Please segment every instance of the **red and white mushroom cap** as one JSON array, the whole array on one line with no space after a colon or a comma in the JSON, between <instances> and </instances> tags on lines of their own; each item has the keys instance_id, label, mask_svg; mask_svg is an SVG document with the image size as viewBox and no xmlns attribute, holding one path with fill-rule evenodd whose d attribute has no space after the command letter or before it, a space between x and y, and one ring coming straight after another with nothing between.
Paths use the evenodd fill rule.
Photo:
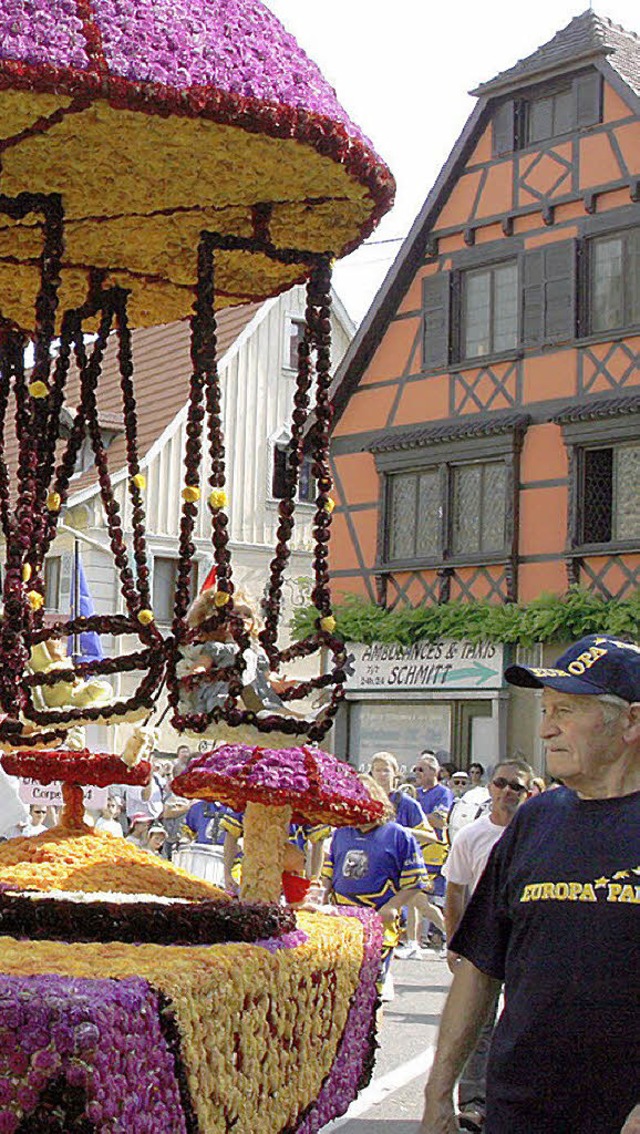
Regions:
<instances>
[{"instance_id":1,"label":"red and white mushroom cap","mask_svg":"<svg viewBox=\"0 0 640 1134\"><path fill-rule=\"evenodd\" d=\"M326 824L336 827L376 822L382 816L383 806L378 800L373 800L351 766L330 754L311 746L272 749L239 744L228 744L195 758L184 772L173 780L172 789L182 797L215 800L242 812L250 801L267 806L291 805L294 817L315 824Z\"/></svg>"}]
</instances>

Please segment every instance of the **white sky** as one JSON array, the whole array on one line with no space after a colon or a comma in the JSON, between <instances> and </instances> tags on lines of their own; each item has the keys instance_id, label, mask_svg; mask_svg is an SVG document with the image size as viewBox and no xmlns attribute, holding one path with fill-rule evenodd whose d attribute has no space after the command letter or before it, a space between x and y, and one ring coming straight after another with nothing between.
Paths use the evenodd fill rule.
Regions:
<instances>
[{"instance_id":1,"label":"white sky","mask_svg":"<svg viewBox=\"0 0 640 1134\"><path fill-rule=\"evenodd\" d=\"M588 6L588 0L533 0L527 5L511 0L350 0L265 0L266 4L291 31L337 91L339 99L353 120L363 129L392 170L398 184L396 204L364 247L341 262L336 268L335 285L354 320L361 320L400 245L370 243L406 235L475 103L466 92L532 52ZM640 34L640 7L637 0L600 0L594 7L596 12Z\"/></svg>"}]
</instances>

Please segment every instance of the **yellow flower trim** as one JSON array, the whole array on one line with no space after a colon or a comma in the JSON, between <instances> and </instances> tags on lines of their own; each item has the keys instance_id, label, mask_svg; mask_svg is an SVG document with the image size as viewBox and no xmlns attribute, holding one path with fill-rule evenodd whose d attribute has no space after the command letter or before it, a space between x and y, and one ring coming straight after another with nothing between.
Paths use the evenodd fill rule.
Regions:
<instances>
[{"instance_id":1,"label":"yellow flower trim","mask_svg":"<svg viewBox=\"0 0 640 1134\"><path fill-rule=\"evenodd\" d=\"M331 514L334 510L336 506L335 500L330 496L324 504L324 509L327 513Z\"/></svg>"},{"instance_id":2,"label":"yellow flower trim","mask_svg":"<svg viewBox=\"0 0 640 1134\"><path fill-rule=\"evenodd\" d=\"M163 117L113 107L101 100L68 117L44 133L25 137L3 154L3 191L12 197L22 191L61 192L67 217L65 263L60 311L85 301L88 278L84 265L110 269L106 284L117 283L132 290L130 314L133 325L151 325L187 317L192 307L198 235L203 228L248 236L252 235L251 205L256 201L288 202L275 206L270 235L277 245L322 252L329 248L337 252L357 236L373 210L369 192L344 166L294 138L276 138L205 120L171 115ZM0 220L0 289L3 295L3 314L29 329L33 322L33 299L37 291L37 258L41 251L41 232L34 216L16 224ZM218 253L216 275L222 305L262 298L293 285L305 272L299 264L284 265L242 253ZM0 91L0 132L16 136L39 115L34 105L42 105L45 114L70 101L65 98ZM125 201L129 215L121 215ZM101 216L103 221L83 219ZM320 198L317 206L307 201Z\"/></svg>"},{"instance_id":3,"label":"yellow flower trim","mask_svg":"<svg viewBox=\"0 0 640 1134\"><path fill-rule=\"evenodd\" d=\"M34 590L27 592L27 599L31 607L35 611L41 609L44 603L44 598L42 594Z\"/></svg>"},{"instance_id":4,"label":"yellow flower trim","mask_svg":"<svg viewBox=\"0 0 640 1134\"><path fill-rule=\"evenodd\" d=\"M320 621L320 628L324 631L332 634L336 627L336 619L331 615L323 617Z\"/></svg>"},{"instance_id":5,"label":"yellow flower trim","mask_svg":"<svg viewBox=\"0 0 640 1134\"><path fill-rule=\"evenodd\" d=\"M141 491L145 489L147 484L146 477L143 473L138 473L131 478L132 484Z\"/></svg>"},{"instance_id":6,"label":"yellow flower trim","mask_svg":"<svg viewBox=\"0 0 640 1134\"><path fill-rule=\"evenodd\" d=\"M209 506L214 510L218 510L223 508L227 505L228 501L227 493L222 489L214 489L210 494L208 500Z\"/></svg>"},{"instance_id":7,"label":"yellow flower trim","mask_svg":"<svg viewBox=\"0 0 640 1134\"><path fill-rule=\"evenodd\" d=\"M191 503L197 502L200 498L201 493L199 487L191 485L187 485L182 491L182 496L185 501Z\"/></svg>"},{"instance_id":8,"label":"yellow flower trim","mask_svg":"<svg viewBox=\"0 0 640 1134\"><path fill-rule=\"evenodd\" d=\"M363 931L359 920L301 912L298 916L299 925L310 937L305 945L271 954L258 946L241 944L189 948L173 946L18 941L6 937L0 939L0 972L24 976L46 973L103 979L137 976L150 981L173 1000L182 1038L182 1049L200 1129L210 1134L224 1134L232 1123L235 1134L255 1134L255 1115L259 1108L261 1130L282 1130L315 1098L335 1059L351 1000L357 988L363 956ZM228 1057L231 1050L237 1052L234 1062Z\"/></svg>"},{"instance_id":9,"label":"yellow flower trim","mask_svg":"<svg viewBox=\"0 0 640 1134\"><path fill-rule=\"evenodd\" d=\"M152 610L145 608L140 610L137 616L139 622L144 626L148 625L154 621L154 614Z\"/></svg>"},{"instance_id":10,"label":"yellow flower trim","mask_svg":"<svg viewBox=\"0 0 640 1134\"><path fill-rule=\"evenodd\" d=\"M57 512L61 509L62 500L60 494L54 491L52 491L47 494L46 505L47 509L51 512Z\"/></svg>"},{"instance_id":11,"label":"yellow flower trim","mask_svg":"<svg viewBox=\"0 0 640 1134\"><path fill-rule=\"evenodd\" d=\"M26 583L30 581L32 574L32 568L29 563L25 563L22 568L21 577L23 582Z\"/></svg>"},{"instance_id":12,"label":"yellow flower trim","mask_svg":"<svg viewBox=\"0 0 640 1134\"><path fill-rule=\"evenodd\" d=\"M230 599L230 595L225 591L217 590L214 595L214 603L217 608L221 608L228 604Z\"/></svg>"},{"instance_id":13,"label":"yellow flower trim","mask_svg":"<svg viewBox=\"0 0 640 1134\"><path fill-rule=\"evenodd\" d=\"M224 892L211 884L196 878L165 860L150 856L148 852L132 844L86 827L68 828L59 826L30 838L16 838L0 845L0 881L23 888L74 890L106 892L144 893L187 898L222 897Z\"/></svg>"},{"instance_id":14,"label":"yellow flower trim","mask_svg":"<svg viewBox=\"0 0 640 1134\"><path fill-rule=\"evenodd\" d=\"M49 393L49 388L42 380L37 380L29 384L28 389L30 395L35 399L40 400L46 398Z\"/></svg>"}]
</instances>

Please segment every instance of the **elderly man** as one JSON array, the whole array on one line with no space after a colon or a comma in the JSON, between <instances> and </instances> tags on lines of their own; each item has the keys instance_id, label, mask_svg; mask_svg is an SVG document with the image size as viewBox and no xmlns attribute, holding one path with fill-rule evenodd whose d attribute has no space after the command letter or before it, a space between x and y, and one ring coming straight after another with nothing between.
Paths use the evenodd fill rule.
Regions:
<instances>
[{"instance_id":1,"label":"elderly man","mask_svg":"<svg viewBox=\"0 0 640 1134\"><path fill-rule=\"evenodd\" d=\"M640 647L602 635L590 635L566 651L552 668L511 667L505 675L511 683L542 690L543 725L548 771L565 786L536 797L520 809L491 855L450 947L462 957L442 1018L438 1048L426 1090L421 1134L450 1134L458 1129L453 1110L452 1088L475 1042L499 983L505 980L505 1007L496 1028L489 1058L485 1134L640 1134L640 925Z\"/></svg>"}]
</instances>

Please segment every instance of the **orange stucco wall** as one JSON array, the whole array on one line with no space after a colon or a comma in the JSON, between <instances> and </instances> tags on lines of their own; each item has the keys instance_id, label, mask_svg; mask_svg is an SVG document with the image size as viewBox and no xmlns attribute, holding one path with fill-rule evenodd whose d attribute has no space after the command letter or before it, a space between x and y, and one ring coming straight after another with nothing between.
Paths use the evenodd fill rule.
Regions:
<instances>
[{"instance_id":1,"label":"orange stucco wall","mask_svg":"<svg viewBox=\"0 0 640 1134\"><path fill-rule=\"evenodd\" d=\"M521 456L520 469L520 480L522 484L547 480L555 480L566 477L568 473L568 457L562 438L560 426L553 423L546 423L530 426L525 435Z\"/></svg>"},{"instance_id":2,"label":"orange stucco wall","mask_svg":"<svg viewBox=\"0 0 640 1134\"><path fill-rule=\"evenodd\" d=\"M524 556L545 554L557 552L563 548L566 541L568 488L561 486L531 489L520 493L520 530L519 553Z\"/></svg>"}]
</instances>

